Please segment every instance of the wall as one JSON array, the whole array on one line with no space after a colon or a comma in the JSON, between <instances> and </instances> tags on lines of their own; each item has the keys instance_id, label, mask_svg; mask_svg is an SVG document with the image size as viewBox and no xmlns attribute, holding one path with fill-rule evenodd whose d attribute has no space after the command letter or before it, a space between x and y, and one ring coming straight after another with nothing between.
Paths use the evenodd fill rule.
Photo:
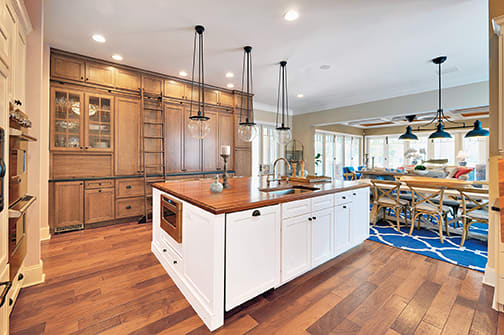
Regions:
<instances>
[{"instance_id":1,"label":"wall","mask_svg":"<svg viewBox=\"0 0 504 335\"><path fill-rule=\"evenodd\" d=\"M364 129L340 124L336 124L332 125L324 126L319 126L315 127L316 129L330 131L340 133L355 135L362 136L364 135Z\"/></svg>"},{"instance_id":2,"label":"wall","mask_svg":"<svg viewBox=\"0 0 504 335\"><path fill-rule=\"evenodd\" d=\"M313 137L316 125L323 125L338 122L386 116L402 115L407 114L418 114L423 112L434 111L437 107L437 90L417 94L343 107L331 110L295 115L293 119L293 137L305 144L305 157L313 157L314 153L314 141ZM472 84L444 89L443 92L443 106L446 110L486 105L488 104L488 82L481 82ZM314 166L313 160L307 159L307 168L312 174Z\"/></svg>"}]
</instances>

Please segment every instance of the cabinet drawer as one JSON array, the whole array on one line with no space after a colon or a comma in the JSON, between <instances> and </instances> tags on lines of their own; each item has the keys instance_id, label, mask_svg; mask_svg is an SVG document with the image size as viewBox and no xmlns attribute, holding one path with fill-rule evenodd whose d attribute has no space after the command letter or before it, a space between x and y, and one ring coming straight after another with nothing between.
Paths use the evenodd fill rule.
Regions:
<instances>
[{"instance_id":1,"label":"cabinet drawer","mask_svg":"<svg viewBox=\"0 0 504 335\"><path fill-rule=\"evenodd\" d=\"M19 271L16 275L12 280L12 286L8 294L5 302L8 306L8 313L10 314L14 306L19 293L24 281L24 274Z\"/></svg>"},{"instance_id":2,"label":"cabinet drawer","mask_svg":"<svg viewBox=\"0 0 504 335\"><path fill-rule=\"evenodd\" d=\"M137 198L116 199L116 218L122 218L143 215L144 213L144 197L135 197Z\"/></svg>"},{"instance_id":3,"label":"cabinet drawer","mask_svg":"<svg viewBox=\"0 0 504 335\"><path fill-rule=\"evenodd\" d=\"M298 216L304 214L311 212L311 199L302 199L304 200L300 200L284 203L283 203L281 207L282 211L282 219Z\"/></svg>"},{"instance_id":4,"label":"cabinet drawer","mask_svg":"<svg viewBox=\"0 0 504 335\"><path fill-rule=\"evenodd\" d=\"M331 194L322 196L318 197L315 197L310 200L312 200L311 207L312 211L316 211L321 209L325 209L333 207L334 200L334 196Z\"/></svg>"},{"instance_id":5,"label":"cabinet drawer","mask_svg":"<svg viewBox=\"0 0 504 335\"><path fill-rule=\"evenodd\" d=\"M341 192L334 194L334 204L335 206L338 205L351 202L352 200L352 195L351 191L344 191L346 192Z\"/></svg>"},{"instance_id":6,"label":"cabinet drawer","mask_svg":"<svg viewBox=\"0 0 504 335\"><path fill-rule=\"evenodd\" d=\"M97 180L85 181L85 188L87 189L106 188L114 187L114 181L111 179L107 180Z\"/></svg>"},{"instance_id":7,"label":"cabinet drawer","mask_svg":"<svg viewBox=\"0 0 504 335\"><path fill-rule=\"evenodd\" d=\"M180 275L182 274L183 266L183 261L179 254L173 250L163 238L159 239L159 244L161 248L162 258L166 263L164 263L172 268Z\"/></svg>"},{"instance_id":8,"label":"cabinet drawer","mask_svg":"<svg viewBox=\"0 0 504 335\"><path fill-rule=\"evenodd\" d=\"M116 197L119 198L129 197L142 196L144 195L144 179L122 179L120 180L116 180Z\"/></svg>"}]
</instances>

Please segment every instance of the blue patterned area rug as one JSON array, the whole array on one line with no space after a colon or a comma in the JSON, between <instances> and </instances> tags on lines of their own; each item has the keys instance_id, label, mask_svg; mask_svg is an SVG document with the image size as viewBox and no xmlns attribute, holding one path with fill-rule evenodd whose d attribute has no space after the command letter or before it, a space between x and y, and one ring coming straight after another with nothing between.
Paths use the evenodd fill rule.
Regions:
<instances>
[{"instance_id":1,"label":"blue patterned area rug","mask_svg":"<svg viewBox=\"0 0 504 335\"><path fill-rule=\"evenodd\" d=\"M370 227L370 235L369 240L374 241L440 260L465 267L482 272L484 271L487 262L488 254L487 242L472 238L466 240L464 246L460 248L461 236L452 234L449 238L443 233L444 243L440 242L439 236L438 232L426 229L414 230L411 236L408 235L409 231L409 227L402 227L400 233L381 220L377 225ZM487 227L481 227L475 225L473 229L479 229L481 233Z\"/></svg>"}]
</instances>

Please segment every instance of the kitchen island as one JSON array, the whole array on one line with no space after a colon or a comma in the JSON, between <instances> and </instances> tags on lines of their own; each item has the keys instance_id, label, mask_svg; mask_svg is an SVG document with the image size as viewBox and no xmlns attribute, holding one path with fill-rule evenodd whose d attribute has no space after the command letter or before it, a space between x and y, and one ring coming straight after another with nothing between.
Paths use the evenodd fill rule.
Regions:
<instances>
[{"instance_id":1,"label":"kitchen island","mask_svg":"<svg viewBox=\"0 0 504 335\"><path fill-rule=\"evenodd\" d=\"M157 183L153 185L153 232L152 251L189 302L211 331L224 324L224 313L272 288L276 288L363 242L369 236L369 185L354 181L337 180L330 183L311 184L285 183L268 185L265 178L244 177L230 179L231 188L217 194L211 193L209 189L212 180Z\"/></svg>"}]
</instances>

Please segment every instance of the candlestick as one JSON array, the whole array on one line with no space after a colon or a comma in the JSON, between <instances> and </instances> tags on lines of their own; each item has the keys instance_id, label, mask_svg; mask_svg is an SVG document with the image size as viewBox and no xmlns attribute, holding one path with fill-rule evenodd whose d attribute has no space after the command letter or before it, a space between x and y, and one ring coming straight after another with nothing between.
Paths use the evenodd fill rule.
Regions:
<instances>
[{"instance_id":1,"label":"candlestick","mask_svg":"<svg viewBox=\"0 0 504 335\"><path fill-rule=\"evenodd\" d=\"M228 179L227 168L227 159L231 156L228 154L221 153L221 156L223 158L224 162L224 166L223 181L223 188L228 189L232 188L231 187L228 182L227 179ZM226 147L227 146L223 146L221 147L221 152L223 151L222 148ZM231 149L227 145L228 151Z\"/></svg>"}]
</instances>

